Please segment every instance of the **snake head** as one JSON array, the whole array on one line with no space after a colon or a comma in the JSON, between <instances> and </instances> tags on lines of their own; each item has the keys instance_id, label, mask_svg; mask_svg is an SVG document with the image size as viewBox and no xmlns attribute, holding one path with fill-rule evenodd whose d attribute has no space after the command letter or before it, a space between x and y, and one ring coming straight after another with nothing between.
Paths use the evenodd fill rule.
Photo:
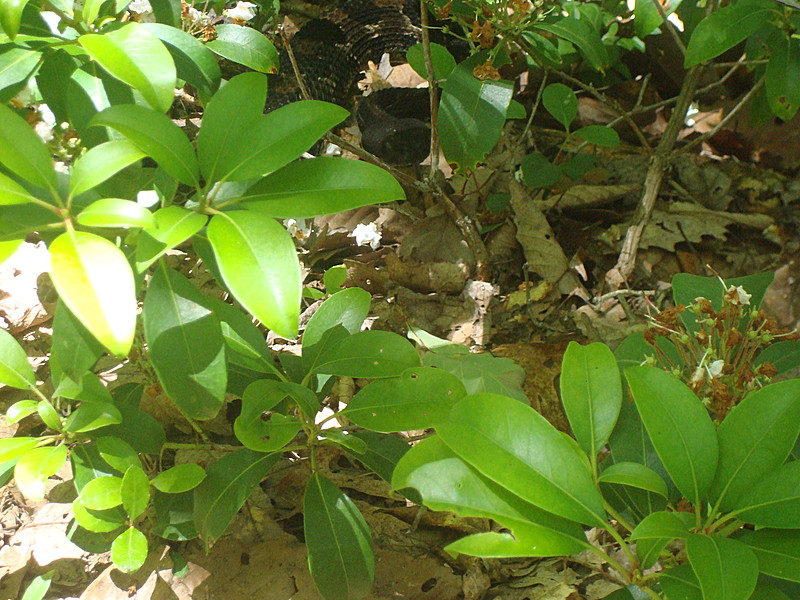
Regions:
<instances>
[{"instance_id":1,"label":"snake head","mask_svg":"<svg viewBox=\"0 0 800 600\"><path fill-rule=\"evenodd\" d=\"M419 164L428 156L430 143L430 128L423 120L412 118L395 118L384 114L382 119L378 122L367 125L362 131L362 144L363 148L390 164L398 166L409 166Z\"/></svg>"}]
</instances>

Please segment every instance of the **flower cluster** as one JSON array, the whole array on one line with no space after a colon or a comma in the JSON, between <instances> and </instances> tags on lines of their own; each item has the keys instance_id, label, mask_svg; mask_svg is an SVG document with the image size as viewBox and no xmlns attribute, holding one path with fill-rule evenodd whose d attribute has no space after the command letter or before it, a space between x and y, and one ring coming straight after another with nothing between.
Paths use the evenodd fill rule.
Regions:
<instances>
[{"instance_id":1,"label":"flower cluster","mask_svg":"<svg viewBox=\"0 0 800 600\"><path fill-rule=\"evenodd\" d=\"M648 361L665 366L684 381L701 399L717 420L722 421L732 407L750 391L767 383L777 372L775 366L765 361L755 365L755 360L766 347L777 341L800 339L797 332L778 328L776 322L761 311L750 306L750 295L740 286L726 286L722 298L722 306L717 310L707 298L699 297L687 307L681 304L664 310L651 318L651 326L645 333L645 339L657 353ZM681 316L685 313L692 315L696 327L687 327ZM671 342L677 354L667 345L658 343L659 335Z\"/></svg>"}]
</instances>

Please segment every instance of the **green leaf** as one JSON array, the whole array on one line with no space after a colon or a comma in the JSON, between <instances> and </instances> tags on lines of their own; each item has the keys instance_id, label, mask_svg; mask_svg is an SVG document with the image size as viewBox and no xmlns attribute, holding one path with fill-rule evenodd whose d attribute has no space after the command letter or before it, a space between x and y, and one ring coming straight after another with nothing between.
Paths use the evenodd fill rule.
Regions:
<instances>
[{"instance_id":1,"label":"green leaf","mask_svg":"<svg viewBox=\"0 0 800 600\"><path fill-rule=\"evenodd\" d=\"M169 174L180 182L195 187L199 186L199 169L195 151L185 133L165 115L142 106L134 105L115 105L98 113L90 120L90 126L104 126L112 128L122 134L128 142L153 159Z\"/></svg>"},{"instance_id":2,"label":"green leaf","mask_svg":"<svg viewBox=\"0 0 800 600\"><path fill-rule=\"evenodd\" d=\"M0 265L13 255L17 250L25 241L22 239L18 239L16 240L0 241Z\"/></svg>"},{"instance_id":3,"label":"green leaf","mask_svg":"<svg viewBox=\"0 0 800 600\"><path fill-rule=\"evenodd\" d=\"M783 464L794 446L800 432L800 380L790 380L766 386L751 393L731 411L717 429L720 452L720 459L715 478L709 494L710 498L725 511L738 507L737 498L753 488L754 484L766 474L772 472Z\"/></svg>"},{"instance_id":4,"label":"green leaf","mask_svg":"<svg viewBox=\"0 0 800 600\"><path fill-rule=\"evenodd\" d=\"M244 73L231 78L213 97L205 106L202 125L196 141L198 158L201 172L207 181L211 182L225 179L240 163L238 157L242 151L242 146L253 141L253 132L262 115L266 99L266 76L256 73Z\"/></svg>"},{"instance_id":5,"label":"green leaf","mask_svg":"<svg viewBox=\"0 0 800 600\"><path fill-rule=\"evenodd\" d=\"M198 89L201 99L205 100L218 90L221 80L221 74L218 61L212 52L199 40L190 34L180 29L180 23L171 26L164 23L160 18L158 23L145 23L141 25L158 37L168 50L175 64L177 77L189 83ZM158 2L152 2L154 11L158 16ZM178 19L181 7L180 3L175 3L177 7Z\"/></svg>"},{"instance_id":6,"label":"green leaf","mask_svg":"<svg viewBox=\"0 0 800 600\"><path fill-rule=\"evenodd\" d=\"M193 489L201 483L206 478L206 472L201 466L196 464L187 463L177 465L158 474L151 482L155 488L165 493L176 494L184 492Z\"/></svg>"},{"instance_id":7,"label":"green leaf","mask_svg":"<svg viewBox=\"0 0 800 600\"><path fill-rule=\"evenodd\" d=\"M600 37L599 32L585 19L577 19L571 15L553 23L537 23L533 25L533 29L553 34L570 42L578 48L583 56L596 71L604 72L610 63L608 52Z\"/></svg>"},{"instance_id":8,"label":"green leaf","mask_svg":"<svg viewBox=\"0 0 800 600\"><path fill-rule=\"evenodd\" d=\"M67 447L64 443L53 446L46 446L32 449L23 455L16 464L14 471L15 484L27 499L34 502L44 500L46 482L49 477L57 473L63 466L67 458Z\"/></svg>"},{"instance_id":9,"label":"green leaf","mask_svg":"<svg viewBox=\"0 0 800 600\"><path fill-rule=\"evenodd\" d=\"M359 438L351 434L345 432L340 429L332 428L323 430L319 433L320 437L328 440L337 444L343 448L349 450L357 456L365 454L367 450L367 444Z\"/></svg>"},{"instance_id":10,"label":"green leaf","mask_svg":"<svg viewBox=\"0 0 800 600\"><path fill-rule=\"evenodd\" d=\"M663 571L659 578L659 582L663 590L666 594L669 600L704 600L699 583L692 569L689 565L683 565Z\"/></svg>"},{"instance_id":11,"label":"green leaf","mask_svg":"<svg viewBox=\"0 0 800 600\"><path fill-rule=\"evenodd\" d=\"M6 410L5 421L7 425L13 425L26 417L37 412L37 408L38 402L34 400L21 400L13 404Z\"/></svg>"},{"instance_id":12,"label":"green leaf","mask_svg":"<svg viewBox=\"0 0 800 600\"><path fill-rule=\"evenodd\" d=\"M606 345L598 343L583 346L571 341L564 355L560 380L561 399L573 433L581 448L593 460L596 454L606 443L616 423L621 408L622 398L622 387L620 375L614 355Z\"/></svg>"},{"instance_id":13,"label":"green leaf","mask_svg":"<svg viewBox=\"0 0 800 600\"><path fill-rule=\"evenodd\" d=\"M324 333L336 325L341 325L349 334L354 334L360 331L361 327L369 312L371 297L369 293L362 289L355 287L346 289L332 296L323 302L309 320L303 333L302 339L304 352L321 340Z\"/></svg>"},{"instance_id":14,"label":"green leaf","mask_svg":"<svg viewBox=\"0 0 800 600\"><path fill-rule=\"evenodd\" d=\"M755 588L758 577L758 564L755 554L745 545L735 540L696 534L687 537L686 549L689 560L702 589L704 600L747 600Z\"/></svg>"},{"instance_id":15,"label":"green leaf","mask_svg":"<svg viewBox=\"0 0 800 600\"><path fill-rule=\"evenodd\" d=\"M546 86L542 94L542 103L546 110L569 131L570 125L577 115L578 107L578 100L576 95L570 88L563 84L559 83L554 83Z\"/></svg>"},{"instance_id":16,"label":"green leaf","mask_svg":"<svg viewBox=\"0 0 800 600\"><path fill-rule=\"evenodd\" d=\"M0 104L0 162L15 174L32 183L55 192L57 186L56 175L50 153L44 143L23 118L19 116L4 104Z\"/></svg>"},{"instance_id":17,"label":"green leaf","mask_svg":"<svg viewBox=\"0 0 800 600\"><path fill-rule=\"evenodd\" d=\"M94 147L76 161L71 171L69 193L71 197L77 196L107 180L120 171L144 157L145 153L126 140L114 140Z\"/></svg>"},{"instance_id":18,"label":"green leaf","mask_svg":"<svg viewBox=\"0 0 800 600\"><path fill-rule=\"evenodd\" d=\"M659 474L647 467L638 463L628 462L617 462L605 468L599 477L599 482L620 484L634 487L655 493L665 498L668 498L668 489L666 484Z\"/></svg>"},{"instance_id":19,"label":"green leaf","mask_svg":"<svg viewBox=\"0 0 800 600\"><path fill-rule=\"evenodd\" d=\"M763 527L767 527L800 529L800 461L793 461L779 467L755 482L751 488L740 495L736 502L736 513L742 521Z\"/></svg>"},{"instance_id":20,"label":"green leaf","mask_svg":"<svg viewBox=\"0 0 800 600\"><path fill-rule=\"evenodd\" d=\"M40 440L38 437L13 437L0 439L0 463L11 461L27 453L36 447Z\"/></svg>"},{"instance_id":21,"label":"green leaf","mask_svg":"<svg viewBox=\"0 0 800 600\"><path fill-rule=\"evenodd\" d=\"M13 41L16 37L19 31L22 13L29 0L4 0L0 5L0 24L5 34Z\"/></svg>"},{"instance_id":22,"label":"green leaf","mask_svg":"<svg viewBox=\"0 0 800 600\"><path fill-rule=\"evenodd\" d=\"M315 584L321 596L327 600L358 600L370 593L374 576L374 559L371 546L371 537L367 523L351 499L327 479L316 473L308 481L303 502L304 531L308 555L309 568Z\"/></svg>"},{"instance_id":23,"label":"green leaf","mask_svg":"<svg viewBox=\"0 0 800 600\"><path fill-rule=\"evenodd\" d=\"M147 228L143 231L136 249L136 263L137 271L141 273L168 250L180 244L202 229L208 220L206 216L188 210L179 206L169 206L156 211L153 216L156 225L151 228Z\"/></svg>"},{"instance_id":24,"label":"green leaf","mask_svg":"<svg viewBox=\"0 0 800 600\"><path fill-rule=\"evenodd\" d=\"M761 529L756 531L749 531L737 538L739 542L747 545L754 553L758 560L759 572L782 579L800 583L800 536L796 530Z\"/></svg>"},{"instance_id":25,"label":"green leaf","mask_svg":"<svg viewBox=\"0 0 800 600\"><path fill-rule=\"evenodd\" d=\"M428 366L434 366L447 371L459 378L464 385L468 394L474 394L484 392L512 397L526 404L529 402L522 389L525 374L524 370L510 359L506 358L495 357L489 353L471 353L461 345L449 345L444 348L426 353L423 357L423 365Z\"/></svg>"},{"instance_id":26,"label":"green leaf","mask_svg":"<svg viewBox=\"0 0 800 600\"><path fill-rule=\"evenodd\" d=\"M20 598L20 600L42 600L46 595L49 590L56 571L54 570L50 570L43 574L34 577L28 585L24 593Z\"/></svg>"},{"instance_id":27,"label":"green leaf","mask_svg":"<svg viewBox=\"0 0 800 600\"><path fill-rule=\"evenodd\" d=\"M197 531L208 546L219 539L253 490L266 475L278 460L279 455L258 453L247 450L241 450L226 455L207 469L207 476L194 490L195 508L194 515Z\"/></svg>"},{"instance_id":28,"label":"green leaf","mask_svg":"<svg viewBox=\"0 0 800 600\"><path fill-rule=\"evenodd\" d=\"M70 310L95 338L113 354L125 357L133 342L137 308L133 275L125 255L111 242L94 234L75 231L69 231L60 235L50 244L51 272L53 283L61 298Z\"/></svg>"},{"instance_id":29,"label":"green leaf","mask_svg":"<svg viewBox=\"0 0 800 600\"><path fill-rule=\"evenodd\" d=\"M36 381L36 376L27 358L27 354L11 334L4 329L0 329L0 383L19 389L25 389L34 388Z\"/></svg>"},{"instance_id":30,"label":"green leaf","mask_svg":"<svg viewBox=\"0 0 800 600\"><path fill-rule=\"evenodd\" d=\"M507 397L490 394L475 394L462 400L452 409L449 420L439 424L436 429L442 440L460 457L481 473L526 501L554 514L570 520L601 527L607 526L602 500L595 488L590 473L578 458L572 445L543 417L527 405Z\"/></svg>"},{"instance_id":31,"label":"green leaf","mask_svg":"<svg viewBox=\"0 0 800 600\"><path fill-rule=\"evenodd\" d=\"M646 516L634 529L630 536L630 540L659 539L663 538L669 541L675 539L686 539L690 534L690 530L694 526L693 517L690 513L681 513L662 511L658 511Z\"/></svg>"},{"instance_id":32,"label":"green leaf","mask_svg":"<svg viewBox=\"0 0 800 600\"><path fill-rule=\"evenodd\" d=\"M774 584L766 580L760 579L753 593L750 598L750 600L790 600L790 597Z\"/></svg>"},{"instance_id":33,"label":"green leaf","mask_svg":"<svg viewBox=\"0 0 800 600\"><path fill-rule=\"evenodd\" d=\"M23 86L36 70L42 58L43 53L10 45L0 49L0 92L19 86ZM0 20L2 20L6 1L0 4ZM14 0L10 0L9 4L15 4Z\"/></svg>"},{"instance_id":34,"label":"green leaf","mask_svg":"<svg viewBox=\"0 0 800 600\"><path fill-rule=\"evenodd\" d=\"M156 522L151 533L168 540L183 541L194 539L198 537L194 522L194 498L193 491L184 492L179 494L167 494L157 490L154 494L153 503L156 515Z\"/></svg>"},{"instance_id":35,"label":"green leaf","mask_svg":"<svg viewBox=\"0 0 800 600\"><path fill-rule=\"evenodd\" d=\"M97 449L103 460L119 472L124 473L132 466L141 467L141 463L137 453L128 443L121 439L111 436L97 438Z\"/></svg>"},{"instance_id":36,"label":"green leaf","mask_svg":"<svg viewBox=\"0 0 800 600\"><path fill-rule=\"evenodd\" d=\"M302 290L302 277L294 244L288 232L272 218L250 211L231 211L213 217L208 227L208 237L225 283L235 297L248 311L265 325L283 337L292 338L297 335L299 312Z\"/></svg>"},{"instance_id":37,"label":"green leaf","mask_svg":"<svg viewBox=\"0 0 800 600\"><path fill-rule=\"evenodd\" d=\"M275 47L264 34L251 27L242 26L234 24L223 24L215 27L216 38L206 44L207 48L222 57L245 66L261 73L276 73L279 65L279 56Z\"/></svg>"},{"instance_id":38,"label":"green leaf","mask_svg":"<svg viewBox=\"0 0 800 600\"><path fill-rule=\"evenodd\" d=\"M154 225L152 213L148 210L134 201L112 198L106 198L95 201L78 214L77 220L80 224L90 227L109 227L114 228L121 227L125 228L132 227L150 227Z\"/></svg>"},{"instance_id":39,"label":"green leaf","mask_svg":"<svg viewBox=\"0 0 800 600\"><path fill-rule=\"evenodd\" d=\"M520 164L525 185L535 188L542 187L549 187L558 183L562 176L562 170L560 166L552 164L542 153L535 152L527 155L523 158Z\"/></svg>"},{"instance_id":40,"label":"green leaf","mask_svg":"<svg viewBox=\"0 0 800 600\"><path fill-rule=\"evenodd\" d=\"M592 144L603 147L616 147L620 146L620 140L619 135L612 127L597 125L589 125L576 130L573 134Z\"/></svg>"},{"instance_id":41,"label":"green leaf","mask_svg":"<svg viewBox=\"0 0 800 600\"><path fill-rule=\"evenodd\" d=\"M175 65L168 51L156 35L138 23L128 22L118 29L102 34L87 34L80 37L78 41L94 60L113 76L139 91L147 103L156 111L166 112L172 104L176 82L176 72Z\"/></svg>"},{"instance_id":42,"label":"green leaf","mask_svg":"<svg viewBox=\"0 0 800 600\"><path fill-rule=\"evenodd\" d=\"M81 433L95 430L105 426L118 424L122 422L122 417L118 409L112 404L108 402L84 402L68 416L64 424L64 431L71 433Z\"/></svg>"},{"instance_id":43,"label":"green leaf","mask_svg":"<svg viewBox=\"0 0 800 600\"><path fill-rule=\"evenodd\" d=\"M440 80L446 80L456 67L456 63L455 59L449 51L444 46L434 43L430 43L431 60L435 79ZM408 49L406 53L406 59L415 72L423 78L427 80L427 70L425 64L422 44L415 44Z\"/></svg>"},{"instance_id":44,"label":"green leaf","mask_svg":"<svg viewBox=\"0 0 800 600\"><path fill-rule=\"evenodd\" d=\"M165 441L165 433L163 428L155 418L139 409L139 405L144 385L130 383L115 387L112 400L122 416L122 423L117 425L111 425L96 431L95 436L114 436L126 441L137 453L154 454L159 454Z\"/></svg>"},{"instance_id":45,"label":"green leaf","mask_svg":"<svg viewBox=\"0 0 800 600\"><path fill-rule=\"evenodd\" d=\"M760 353L755 361L754 366L758 366L764 363L771 363L777 370L778 374L782 374L790 370L800 366L800 341L780 341L771 344Z\"/></svg>"},{"instance_id":46,"label":"green leaf","mask_svg":"<svg viewBox=\"0 0 800 600\"><path fill-rule=\"evenodd\" d=\"M63 426L61 417L60 415L48 400L40 400L36 406L36 411L46 426L56 431L61 431Z\"/></svg>"},{"instance_id":47,"label":"green leaf","mask_svg":"<svg viewBox=\"0 0 800 600\"><path fill-rule=\"evenodd\" d=\"M225 361L225 345L219 321L213 313L202 305L202 295L185 277L167 267L162 263L154 274L147 291L143 311L144 329L151 363L165 392L188 417L201 420L214 418L222 406L227 386L227 371Z\"/></svg>"},{"instance_id":48,"label":"green leaf","mask_svg":"<svg viewBox=\"0 0 800 600\"><path fill-rule=\"evenodd\" d=\"M452 407L467 394L462 383L457 378L446 371L428 367L416 367L403 372L399 377L374 381L358 392L343 412L354 423L370 430L382 432L397 432L407 430L429 428L446 419Z\"/></svg>"},{"instance_id":49,"label":"green leaf","mask_svg":"<svg viewBox=\"0 0 800 600\"><path fill-rule=\"evenodd\" d=\"M112 544L111 549L111 559L115 566L121 571L125 573L131 573L137 571L144 563L147 557L148 547L147 540L144 534L135 528L131 527L116 538Z\"/></svg>"},{"instance_id":50,"label":"green leaf","mask_svg":"<svg viewBox=\"0 0 800 600\"><path fill-rule=\"evenodd\" d=\"M351 434L365 442L367 451L352 456L387 482L391 482L392 474L399 461L410 448L409 444L397 436L368 431L358 431Z\"/></svg>"},{"instance_id":51,"label":"green leaf","mask_svg":"<svg viewBox=\"0 0 800 600\"><path fill-rule=\"evenodd\" d=\"M770 108L775 115L785 121L790 121L800 107L800 82L798 82L797 74L800 70L800 40L788 35L783 31L777 30L767 39L770 54L765 73L765 89Z\"/></svg>"},{"instance_id":52,"label":"green leaf","mask_svg":"<svg viewBox=\"0 0 800 600\"><path fill-rule=\"evenodd\" d=\"M414 488L421 492L425 505L434 510L450 511L462 516L470 517L489 518L512 530L519 543L515 546L506 538L469 537L448 547L447 550L478 556L548 556L573 554L588 548L588 543L580 525L556 516L528 503L483 475L462 460L436 435L423 440L407 451L395 469L391 484L394 489Z\"/></svg>"},{"instance_id":53,"label":"green leaf","mask_svg":"<svg viewBox=\"0 0 800 600\"><path fill-rule=\"evenodd\" d=\"M661 13L651 0L636 0L634 11L634 28L637 37L642 39L651 34L655 34L659 33L657 30L663 21ZM667 17L671 14L681 5L681 0L678 0L663 7Z\"/></svg>"},{"instance_id":54,"label":"green leaf","mask_svg":"<svg viewBox=\"0 0 800 600\"><path fill-rule=\"evenodd\" d=\"M104 351L103 347L68 309L62 300L57 303L53 325L53 331L51 351L51 361L55 362L60 370L73 380L79 380L86 372L92 368Z\"/></svg>"},{"instance_id":55,"label":"green leaf","mask_svg":"<svg viewBox=\"0 0 800 600\"><path fill-rule=\"evenodd\" d=\"M246 207L277 218L307 218L331 214L373 204L404 199L406 195L397 181L386 171L368 163L328 157L323 157L312 160L296 161L269 175L250 187L242 197Z\"/></svg>"},{"instance_id":56,"label":"green leaf","mask_svg":"<svg viewBox=\"0 0 800 600\"><path fill-rule=\"evenodd\" d=\"M624 371L639 413L654 447L670 476L681 493L696 506L700 505L713 479L718 461L719 450L714 426L705 408L694 393L677 378L655 367L633 367Z\"/></svg>"},{"instance_id":57,"label":"green leaf","mask_svg":"<svg viewBox=\"0 0 800 600\"><path fill-rule=\"evenodd\" d=\"M147 476L140 466L133 465L128 468L123 477L120 491L123 507L132 522L143 513L149 503L150 497L150 483Z\"/></svg>"},{"instance_id":58,"label":"green leaf","mask_svg":"<svg viewBox=\"0 0 800 600\"><path fill-rule=\"evenodd\" d=\"M480 52L461 63L452 71L442 89L439 110L439 123L442 147L448 162L456 164L459 170L472 169L493 149L499 138L506 119L506 114L513 92L513 83L509 81L479 80L473 74L474 69L487 61L488 52Z\"/></svg>"},{"instance_id":59,"label":"green leaf","mask_svg":"<svg viewBox=\"0 0 800 600\"><path fill-rule=\"evenodd\" d=\"M241 413L234 423L234 431L237 438L246 447L252 450L263 452L269 452L279 450L293 439L302 427L301 423L293 417L269 411L286 397L286 393L275 380L259 380L252 383L246 388L242 398L242 408Z\"/></svg>"},{"instance_id":60,"label":"green leaf","mask_svg":"<svg viewBox=\"0 0 800 600\"><path fill-rule=\"evenodd\" d=\"M92 510L103 510L113 508L122 504L122 497L121 493L122 485L122 478L114 476L100 476L88 482L80 492L80 498L85 507Z\"/></svg>"},{"instance_id":61,"label":"green leaf","mask_svg":"<svg viewBox=\"0 0 800 600\"><path fill-rule=\"evenodd\" d=\"M356 333L327 348L320 357L318 363L314 369L314 373L354 377L380 378L397 376L409 368L419 366L419 357L414 347L404 338L391 332L374 330Z\"/></svg>"},{"instance_id":62,"label":"green leaf","mask_svg":"<svg viewBox=\"0 0 800 600\"><path fill-rule=\"evenodd\" d=\"M780 10L774 3L767 0L740 0L735 3L716 10L707 15L695 28L687 46L683 64L686 68L714 58L748 38L772 18L779 18Z\"/></svg>"}]
</instances>

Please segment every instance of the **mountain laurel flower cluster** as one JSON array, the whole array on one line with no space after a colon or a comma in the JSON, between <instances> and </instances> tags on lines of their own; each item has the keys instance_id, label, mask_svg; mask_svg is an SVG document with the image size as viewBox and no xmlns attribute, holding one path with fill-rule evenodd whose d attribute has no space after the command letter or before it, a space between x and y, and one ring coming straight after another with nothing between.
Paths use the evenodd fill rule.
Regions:
<instances>
[{"instance_id":1,"label":"mountain laurel flower cluster","mask_svg":"<svg viewBox=\"0 0 800 600\"><path fill-rule=\"evenodd\" d=\"M768 383L777 373L775 366L766 360L756 364L755 358L767 347L778 341L791 341L799 339L798 332L779 328L774 320L767 317L763 311L750 306L751 295L740 286L725 287L722 297L722 306L716 309L710 300L701 296L687 306L680 304L662 311L651 318L652 325L645 333L645 339L654 349L656 354L647 360L652 364L666 365L668 369L687 383L720 422L727 414L747 393ZM676 352L670 352L658 342L659 337L669 339ZM684 313L691 315L685 320Z\"/></svg>"}]
</instances>

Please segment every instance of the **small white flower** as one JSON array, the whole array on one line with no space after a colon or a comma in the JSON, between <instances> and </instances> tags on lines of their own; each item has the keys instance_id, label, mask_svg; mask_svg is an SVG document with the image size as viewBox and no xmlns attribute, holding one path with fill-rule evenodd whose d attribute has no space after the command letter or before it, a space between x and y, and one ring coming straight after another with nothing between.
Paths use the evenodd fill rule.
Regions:
<instances>
[{"instance_id":1,"label":"small white flower","mask_svg":"<svg viewBox=\"0 0 800 600\"><path fill-rule=\"evenodd\" d=\"M128 10L129 10L138 14L151 13L153 10L149 0L132 0L128 6Z\"/></svg>"},{"instance_id":2,"label":"small white flower","mask_svg":"<svg viewBox=\"0 0 800 600\"><path fill-rule=\"evenodd\" d=\"M358 224L350 235L350 237L354 237L357 245L364 245L369 244L372 249L376 250L380 247L381 237L381 233L378 231L375 223L372 222L366 225L362 224Z\"/></svg>"},{"instance_id":3,"label":"small white flower","mask_svg":"<svg viewBox=\"0 0 800 600\"><path fill-rule=\"evenodd\" d=\"M209 24L210 20L210 16L207 14L195 8L190 6L188 9L185 20L190 24L199 27L205 27Z\"/></svg>"},{"instance_id":4,"label":"small white flower","mask_svg":"<svg viewBox=\"0 0 800 600\"><path fill-rule=\"evenodd\" d=\"M710 363L707 368L709 376L713 378L718 376L722 374L723 368L725 364L724 360L716 360Z\"/></svg>"},{"instance_id":5,"label":"small white flower","mask_svg":"<svg viewBox=\"0 0 800 600\"><path fill-rule=\"evenodd\" d=\"M742 286L731 286L727 291L731 297L736 298L736 303L739 305L749 305L752 295L746 292Z\"/></svg>"},{"instance_id":6,"label":"small white flower","mask_svg":"<svg viewBox=\"0 0 800 600\"><path fill-rule=\"evenodd\" d=\"M305 219L296 219L290 218L284 220L284 225L292 237L301 241L307 239L312 231L307 227Z\"/></svg>"},{"instance_id":7,"label":"small white flower","mask_svg":"<svg viewBox=\"0 0 800 600\"><path fill-rule=\"evenodd\" d=\"M248 21L254 18L256 13L253 9L257 8L257 5L250 2L243 1L239 1L234 8L223 11L223 15L232 21Z\"/></svg>"},{"instance_id":8,"label":"small white flower","mask_svg":"<svg viewBox=\"0 0 800 600\"><path fill-rule=\"evenodd\" d=\"M136 200L138 204L144 207L149 208L155 205L159 202L159 198L158 193L154 190L143 190L138 192Z\"/></svg>"}]
</instances>

